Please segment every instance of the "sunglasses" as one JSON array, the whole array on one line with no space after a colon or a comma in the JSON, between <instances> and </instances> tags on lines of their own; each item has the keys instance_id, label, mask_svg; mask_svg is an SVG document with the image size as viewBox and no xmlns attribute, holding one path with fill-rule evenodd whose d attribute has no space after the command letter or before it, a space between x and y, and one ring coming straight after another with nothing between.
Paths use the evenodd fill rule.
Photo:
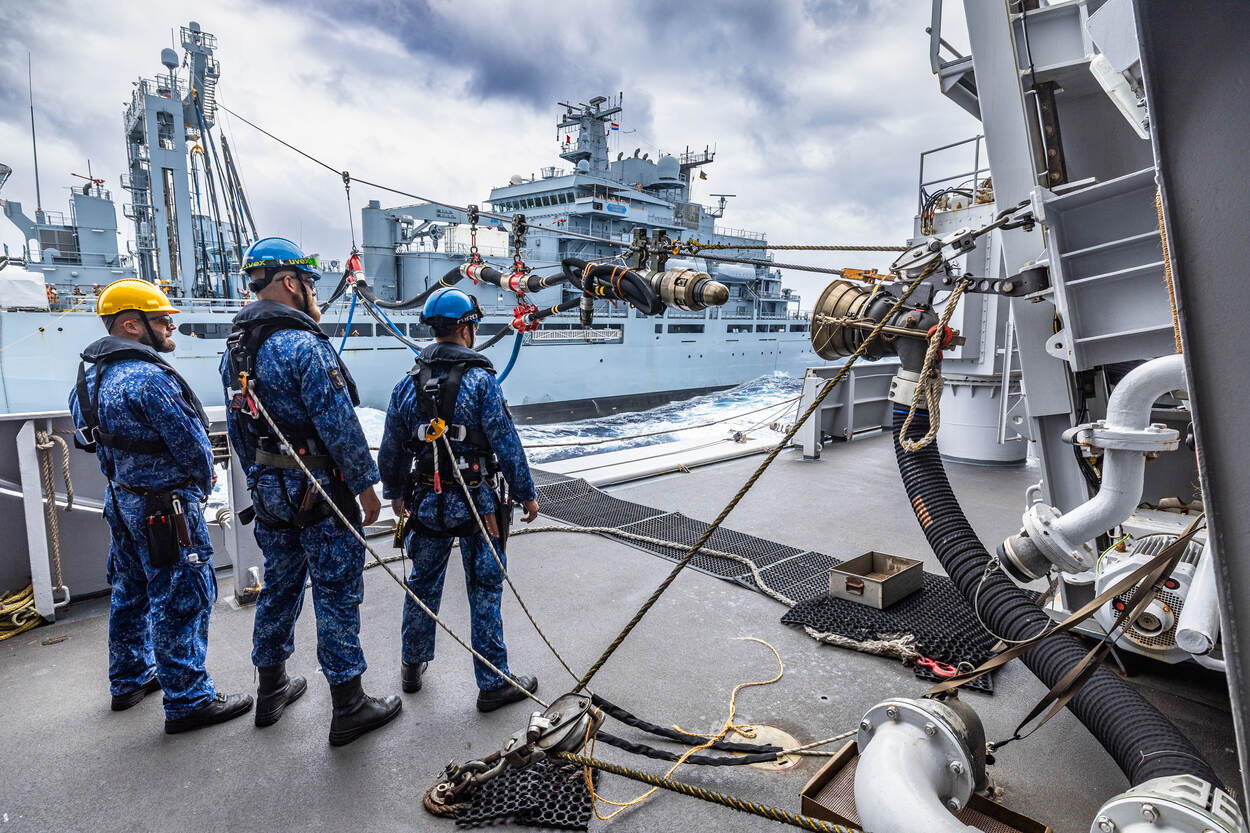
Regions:
<instances>
[{"instance_id":1,"label":"sunglasses","mask_svg":"<svg viewBox=\"0 0 1250 833\"><path fill-rule=\"evenodd\" d=\"M152 325L162 327L166 329L175 329L175 322L171 315L162 315L160 316L149 316L148 320Z\"/></svg>"}]
</instances>

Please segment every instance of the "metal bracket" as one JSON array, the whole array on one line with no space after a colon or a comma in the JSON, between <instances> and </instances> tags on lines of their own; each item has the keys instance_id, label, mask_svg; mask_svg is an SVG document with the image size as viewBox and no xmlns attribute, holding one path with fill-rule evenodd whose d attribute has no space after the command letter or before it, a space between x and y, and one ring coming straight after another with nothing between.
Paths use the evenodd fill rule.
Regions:
<instances>
[{"instance_id":1,"label":"metal bracket","mask_svg":"<svg viewBox=\"0 0 1250 833\"><path fill-rule=\"evenodd\" d=\"M1162 424L1153 424L1143 429L1109 428L1102 420L1079 425L1062 432L1062 440L1070 444L1106 449L1134 451L1149 453L1175 450L1179 447L1180 435L1178 430L1169 428Z\"/></svg>"}]
</instances>

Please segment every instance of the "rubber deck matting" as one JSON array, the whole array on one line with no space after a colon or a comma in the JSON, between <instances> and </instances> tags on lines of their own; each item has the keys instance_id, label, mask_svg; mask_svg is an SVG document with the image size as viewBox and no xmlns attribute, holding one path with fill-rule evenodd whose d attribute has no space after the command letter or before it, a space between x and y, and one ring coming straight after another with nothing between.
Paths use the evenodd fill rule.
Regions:
<instances>
[{"instance_id":1,"label":"rubber deck matting","mask_svg":"<svg viewBox=\"0 0 1250 833\"><path fill-rule=\"evenodd\" d=\"M472 828L503 824L509 824L550 829L587 830L594 814L582 767L573 764L544 760L522 770L509 770L482 785L475 793L468 806L457 809L455 820L458 827ZM597 783L597 771L592 774Z\"/></svg>"},{"instance_id":2,"label":"rubber deck matting","mask_svg":"<svg viewBox=\"0 0 1250 833\"><path fill-rule=\"evenodd\" d=\"M987 659L996 640L985 632L968 605L948 578L924 573L924 588L884 611L828 596L829 570L842 560L820 552L803 550L722 527L714 532L705 547L749 558L767 586L798 603L781 619L784 624L809 627L857 641L875 640L903 634L913 634L924 656L953 666L965 661L977 666ZM584 480L538 470L532 470L543 515L580 527L607 527L691 547L710 525L687 516L623 500L601 491ZM759 591L752 568L737 560L700 552L687 567ZM686 551L649 543L615 539L673 562L681 561ZM966 687L988 692L993 690L989 673ZM913 673L922 679L938 680L924 668L913 666Z\"/></svg>"}]
</instances>

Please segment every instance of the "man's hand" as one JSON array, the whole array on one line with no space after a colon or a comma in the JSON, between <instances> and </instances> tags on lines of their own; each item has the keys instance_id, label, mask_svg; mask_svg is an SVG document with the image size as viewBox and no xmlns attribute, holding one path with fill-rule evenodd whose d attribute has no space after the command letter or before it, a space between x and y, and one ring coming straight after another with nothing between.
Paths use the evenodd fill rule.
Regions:
<instances>
[{"instance_id":1,"label":"man's hand","mask_svg":"<svg viewBox=\"0 0 1250 833\"><path fill-rule=\"evenodd\" d=\"M524 523L529 523L535 520L539 513L539 503L534 499L522 502L522 508L524 513L521 519Z\"/></svg>"},{"instance_id":2,"label":"man's hand","mask_svg":"<svg viewBox=\"0 0 1250 833\"><path fill-rule=\"evenodd\" d=\"M401 520L405 517L406 513L403 498L391 500L391 504L394 515Z\"/></svg>"},{"instance_id":3,"label":"man's hand","mask_svg":"<svg viewBox=\"0 0 1250 833\"><path fill-rule=\"evenodd\" d=\"M362 526L368 526L374 523L378 519L381 509L381 503L373 487L371 486L357 496L363 513Z\"/></svg>"}]
</instances>

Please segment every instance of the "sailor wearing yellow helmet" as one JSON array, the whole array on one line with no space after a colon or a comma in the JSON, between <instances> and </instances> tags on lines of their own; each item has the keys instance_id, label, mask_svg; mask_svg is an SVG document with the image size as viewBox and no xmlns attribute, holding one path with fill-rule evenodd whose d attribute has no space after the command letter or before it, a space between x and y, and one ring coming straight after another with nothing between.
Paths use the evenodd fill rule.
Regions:
<instances>
[{"instance_id":1,"label":"sailor wearing yellow helmet","mask_svg":"<svg viewBox=\"0 0 1250 833\"><path fill-rule=\"evenodd\" d=\"M69 398L78 447L95 453L109 485L103 512L112 533L107 570L111 586L109 644L112 709L118 711L135 706L148 693L164 689L165 732L173 734L223 722L250 711L251 696L219 694L205 668L209 615L218 591L212 563L213 553L201 507L215 480L207 417L192 389L162 355L173 351L174 314L178 313L162 290L144 280L130 278L111 283L100 292L95 308L109 334L84 349L77 382Z\"/></svg>"}]
</instances>

